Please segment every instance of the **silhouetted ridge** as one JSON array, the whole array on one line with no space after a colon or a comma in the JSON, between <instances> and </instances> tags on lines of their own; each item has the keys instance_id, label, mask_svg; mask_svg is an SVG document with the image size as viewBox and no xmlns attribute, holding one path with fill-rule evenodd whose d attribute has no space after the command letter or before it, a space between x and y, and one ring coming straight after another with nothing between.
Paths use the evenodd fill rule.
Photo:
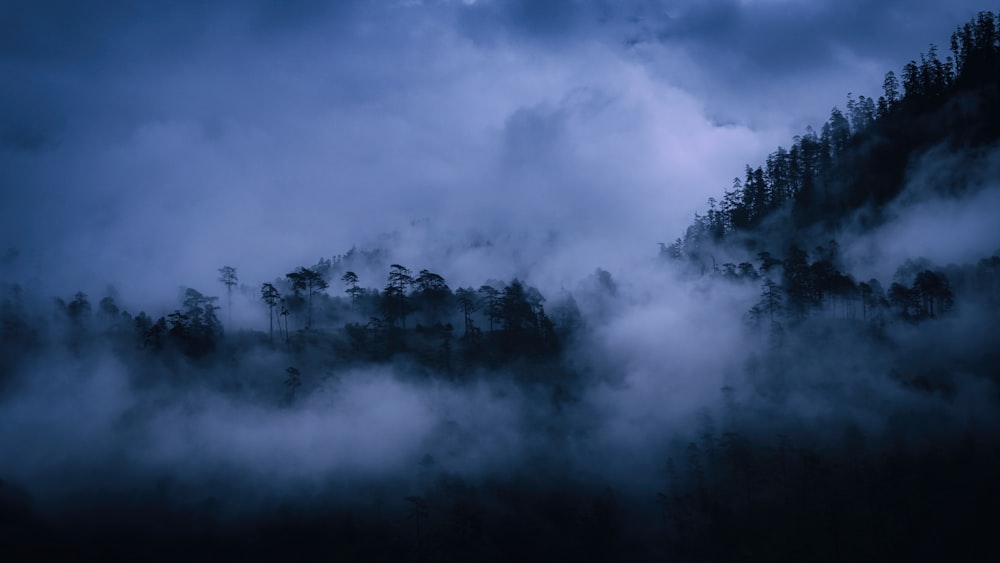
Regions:
<instances>
[{"instance_id":1,"label":"silhouetted ridge","mask_svg":"<svg viewBox=\"0 0 1000 563\"><path fill-rule=\"evenodd\" d=\"M787 222L786 234L818 225L831 230L860 209L870 210L861 221L869 227L879 224L881 209L904 189L908 166L932 148L973 152L990 147L1000 139L1000 34L997 17L991 12L981 12L974 20L959 28L951 38L951 54L942 61L934 44L925 54L905 65L899 78L892 71L886 74L880 98L848 95L847 113L835 108L819 132L810 127L787 148L779 147L758 167L747 166L742 177L734 179L733 188L725 191L720 201L710 197L706 214L696 214L694 222L680 238L663 250L666 256L699 258L706 244L731 239L753 247L753 241L768 237L761 229L783 212L778 221ZM943 186L939 189L961 189L957 186Z\"/></svg>"}]
</instances>

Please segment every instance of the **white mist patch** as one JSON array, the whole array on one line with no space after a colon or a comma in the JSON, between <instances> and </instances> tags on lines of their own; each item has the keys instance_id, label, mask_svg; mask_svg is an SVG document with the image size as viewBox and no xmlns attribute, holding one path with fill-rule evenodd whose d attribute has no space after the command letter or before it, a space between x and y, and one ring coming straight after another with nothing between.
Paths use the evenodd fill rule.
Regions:
<instances>
[{"instance_id":1,"label":"white mist patch","mask_svg":"<svg viewBox=\"0 0 1000 563\"><path fill-rule=\"evenodd\" d=\"M51 491L61 491L76 484L112 481L115 475L93 471L94 466L113 459L123 452L116 432L121 414L134 403L125 375L125 368L108 354L96 360L87 361L58 354L53 354L26 365L20 371L29 377L22 378L18 392L0 405L0 478Z\"/></svg>"},{"instance_id":2,"label":"white mist patch","mask_svg":"<svg viewBox=\"0 0 1000 563\"><path fill-rule=\"evenodd\" d=\"M252 503L333 487L350 489L373 483L405 483L421 476L424 469L445 470L472 477L504 473L522 465L526 451L545 451L545 437L532 438L532 421L546 419L545 400L539 405L508 381L470 383L466 385L416 379L401 366L349 370L326 380L317 388L287 402L262 402L198 386L176 389L168 385L144 389L132 388L130 369L106 353L90 359L51 357L23 367L23 386L0 410L0 451L12 453L0 457L0 478L25 487L43 510L100 489L116 496L132 490L152 495L164 482L180 485L186 494L211 493ZM212 377L211 372L197 371L195 377Z\"/></svg>"},{"instance_id":3,"label":"white mist patch","mask_svg":"<svg viewBox=\"0 0 1000 563\"><path fill-rule=\"evenodd\" d=\"M158 414L148 423L149 443L140 457L153 469L190 472L193 479L210 472L230 473L245 481L278 490L337 480L360 483L416 474L418 466L439 463L453 471L480 474L488 470L498 471L520 460L520 412L524 399L518 393L484 385L463 387L440 383L419 384L403 380L404 375L387 368L351 371L287 408L272 409L214 395L199 401L193 410L187 403Z\"/></svg>"},{"instance_id":4,"label":"white mist patch","mask_svg":"<svg viewBox=\"0 0 1000 563\"><path fill-rule=\"evenodd\" d=\"M936 198L914 203L898 211L896 218L873 232L848 242L844 247L847 260L857 264L856 274L859 279L873 277L883 280L890 280L897 267L908 259L925 258L940 266L950 263L974 263L980 259L995 254L1000 248L1000 223L996 222L1000 214L1000 186L992 186L964 199Z\"/></svg>"},{"instance_id":5,"label":"white mist patch","mask_svg":"<svg viewBox=\"0 0 1000 563\"><path fill-rule=\"evenodd\" d=\"M202 473L216 471L231 471L250 481L265 480L271 487L280 488L302 481L319 481L336 476L370 474L397 470L416 456L420 442L433 426L433 418L420 395L408 386L392 379L386 373L348 373L350 384L320 390L285 408L272 408L213 395L199 397L154 414L145 425L147 438L141 447L140 459L153 468L170 471Z\"/></svg>"},{"instance_id":6,"label":"white mist patch","mask_svg":"<svg viewBox=\"0 0 1000 563\"><path fill-rule=\"evenodd\" d=\"M709 280L685 281L674 278L669 271L643 273L628 284L618 312L605 324L595 328L587 344L587 362L609 374L620 374L622 378L589 395L588 402L599 415L600 424L588 445L605 461L598 471L608 474L636 474L639 466L656 463L659 458L650 449L652 445L668 443L671 437L691 431L699 415L721 405L722 388L741 375L751 336L741 322L740 314L752 305L757 292L756 284L737 285ZM644 476L656 474L655 468L645 466Z\"/></svg>"}]
</instances>

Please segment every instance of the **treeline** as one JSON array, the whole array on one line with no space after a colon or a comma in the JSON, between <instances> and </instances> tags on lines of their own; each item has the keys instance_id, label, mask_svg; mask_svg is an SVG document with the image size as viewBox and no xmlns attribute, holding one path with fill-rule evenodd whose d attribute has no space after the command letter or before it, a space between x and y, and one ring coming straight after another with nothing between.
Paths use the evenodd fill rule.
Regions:
<instances>
[{"instance_id":1,"label":"treeline","mask_svg":"<svg viewBox=\"0 0 1000 563\"><path fill-rule=\"evenodd\" d=\"M939 144L964 149L990 145L1000 138L1000 117L995 100L1000 99L1000 20L991 12L981 12L974 20L960 27L951 37L951 54L942 60L933 44L925 54L905 65L899 78L892 70L885 75L883 94L876 99L848 94L846 113L835 107L819 132L810 127L787 148L780 147L768 156L763 166L746 166L742 178L735 178L731 189L726 189L721 199L709 198L706 213L697 215L682 237L660 248L663 256L690 259L704 264L710 245L728 239L740 239L752 246L760 236L759 230L785 211L794 230L818 223L832 227L851 213L867 206L874 211L868 221L874 225L880 220L879 209L903 190L906 171L913 157Z\"/></svg>"},{"instance_id":2,"label":"treeline","mask_svg":"<svg viewBox=\"0 0 1000 563\"><path fill-rule=\"evenodd\" d=\"M383 290L363 286L357 273L342 270L360 255L353 250L347 255L299 268L259 287L252 305L268 315L267 324L256 329L227 332L220 315L219 299L192 288L182 289L177 309L155 318L142 311L135 315L119 307L113 289L94 306L86 293L78 292L69 300L55 299L51 314L43 314L26 299L21 285L6 285L0 305L0 339L17 357L54 339L65 342L74 352L108 341L122 353L136 352L165 359L180 357L209 363L240 346L263 346L301 356L320 350L329 361L345 365L386 361L399 357L411 358L433 370L446 373L478 366L497 367L512 361L556 359L563 344L581 324L579 312L572 298L563 298L554 306L561 321L558 325L545 310L545 297L535 288L516 279L505 282L489 280L478 288L466 287L452 290L443 276L425 269L415 272L399 263L390 265ZM232 318L232 292L242 290L235 266L219 268L219 280L227 292L228 316ZM343 287L341 295L330 294L334 285Z\"/></svg>"},{"instance_id":3,"label":"treeline","mask_svg":"<svg viewBox=\"0 0 1000 563\"><path fill-rule=\"evenodd\" d=\"M452 290L443 276L425 269L415 272L399 263L390 265L383 290L362 287L360 277L351 269L342 273L329 262L322 262L311 268L302 267L275 282L261 284L261 297L269 312L270 340L274 339L273 326L277 324L279 337L288 346L296 345L289 328L289 317L297 317L304 331L312 330L314 318L322 318L328 326L344 319L351 319L343 327L339 350L346 359L379 361L409 352L446 371L451 371L455 357L467 364L485 363L495 365L514 358L540 358L557 356L561 339L567 337L573 323L568 323L560 330L545 311L545 297L535 288L515 278L509 282L489 281L478 288L466 287ZM557 305L563 316L579 316L572 301L565 301ZM334 297L326 294L331 282L340 282L347 297Z\"/></svg>"},{"instance_id":4,"label":"treeline","mask_svg":"<svg viewBox=\"0 0 1000 563\"><path fill-rule=\"evenodd\" d=\"M746 314L747 321L755 327L769 326L773 333L812 317L821 316L856 320L880 327L893 320L915 323L945 315L955 306L956 292L989 308L1000 308L1000 257L992 256L971 264L939 268L925 260L909 260L899 267L892 282L885 286L876 278L861 282L843 271L838 244L831 240L825 245L818 246L810 253L792 243L782 255L776 256L768 251L758 252L756 262L726 263L714 268L714 276L741 283L760 283L759 299Z\"/></svg>"}]
</instances>

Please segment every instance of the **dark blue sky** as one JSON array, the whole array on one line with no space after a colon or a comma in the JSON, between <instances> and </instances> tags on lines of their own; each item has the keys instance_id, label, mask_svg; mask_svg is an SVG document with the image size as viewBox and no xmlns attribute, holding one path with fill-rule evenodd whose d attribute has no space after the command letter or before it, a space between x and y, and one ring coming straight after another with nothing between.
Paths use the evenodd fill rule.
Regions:
<instances>
[{"instance_id":1,"label":"dark blue sky","mask_svg":"<svg viewBox=\"0 0 1000 563\"><path fill-rule=\"evenodd\" d=\"M22 251L15 268L60 293L76 287L95 293L112 281L128 296L172 295L179 284L210 287L220 264L236 265L251 284L358 245L391 244L399 260L440 270L465 283L529 273L542 285L556 287L600 266L623 268L631 259L655 254L657 242L675 237L707 197L721 193L735 175L811 124L819 125L848 92L877 95L884 71L897 70L935 41L946 52L949 32L983 8L982 2L733 0L660 2L638 0L302 2L109 2L88 2L4 1L0 20L0 244ZM495 242L489 253L465 243L475 236Z\"/></svg>"}]
</instances>

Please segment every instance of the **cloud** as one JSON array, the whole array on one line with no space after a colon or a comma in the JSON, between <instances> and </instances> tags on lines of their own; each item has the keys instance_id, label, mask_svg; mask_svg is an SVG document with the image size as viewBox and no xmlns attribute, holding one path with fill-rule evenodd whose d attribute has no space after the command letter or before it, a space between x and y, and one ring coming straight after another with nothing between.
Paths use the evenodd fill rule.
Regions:
<instances>
[{"instance_id":1,"label":"cloud","mask_svg":"<svg viewBox=\"0 0 1000 563\"><path fill-rule=\"evenodd\" d=\"M898 266L908 260L929 260L937 269L950 264L973 263L1000 252L1000 229L994 219L1000 211L1000 191L995 181L999 153L995 147L979 151L961 151L938 146L915 159L908 170L905 189L882 213L885 222L871 232L854 233L850 228L843 235L845 256L858 271L858 277L891 280Z\"/></svg>"},{"instance_id":2,"label":"cloud","mask_svg":"<svg viewBox=\"0 0 1000 563\"><path fill-rule=\"evenodd\" d=\"M580 45L575 54L505 41L485 47L468 41L434 10L411 6L401 15L375 9L298 27L298 34L261 38L250 14L222 11L209 18L221 24L181 47L181 54L109 54L54 73L69 90L48 87L41 69L30 70L21 95L61 116L54 124L36 123L37 144L5 151L4 241L19 248L60 292L112 282L122 286L124 296L173 295L178 284L212 287L215 268L226 262L238 266L248 281L264 280L425 218L449 236L462 237L472 228L498 241L512 233L526 233L536 249L557 232L578 259L588 244L606 247L579 268L584 273L631 245L640 254L679 229L705 197L729 181L711 165L723 154L756 158L769 144L738 128L716 127L701 117L698 100L653 78L625 53L598 42ZM158 24L141 18L125 35L131 43L145 26Z\"/></svg>"},{"instance_id":3,"label":"cloud","mask_svg":"<svg viewBox=\"0 0 1000 563\"><path fill-rule=\"evenodd\" d=\"M896 71L934 42L946 50L951 31L984 8L978 1L948 3L883 1L877 2L846 2L778 0L752 1L720 0L707 2L686 1L637 3L629 30L630 42L666 79L692 92L707 105L709 114L721 122L746 123L753 127L783 121L795 124L796 132L826 120L830 106L843 106L847 92L878 97L885 71Z\"/></svg>"},{"instance_id":4,"label":"cloud","mask_svg":"<svg viewBox=\"0 0 1000 563\"><path fill-rule=\"evenodd\" d=\"M756 162L807 124L825 119L829 106L878 77L897 52L918 27L923 37L966 5L944 8L928 2L905 11L895 2L868 4L737 2L438 2L369 4L277 3L261 1L250 4L113 3L82 12L71 3L13 3L10 8L17 31L8 35L0 63L15 78L4 92L0 122L3 244L21 248L23 275L41 278L55 294L119 284L127 300L174 294L178 284L213 287L216 267L233 263L252 284L397 230L409 238L412 221L430 222L438 238L399 251L412 264L434 259L432 247L459 246L455 239L509 241L515 264L468 260L493 269L480 278L530 271L557 287L602 266L620 269L678 235L709 196L718 196L745 164Z\"/></svg>"}]
</instances>

